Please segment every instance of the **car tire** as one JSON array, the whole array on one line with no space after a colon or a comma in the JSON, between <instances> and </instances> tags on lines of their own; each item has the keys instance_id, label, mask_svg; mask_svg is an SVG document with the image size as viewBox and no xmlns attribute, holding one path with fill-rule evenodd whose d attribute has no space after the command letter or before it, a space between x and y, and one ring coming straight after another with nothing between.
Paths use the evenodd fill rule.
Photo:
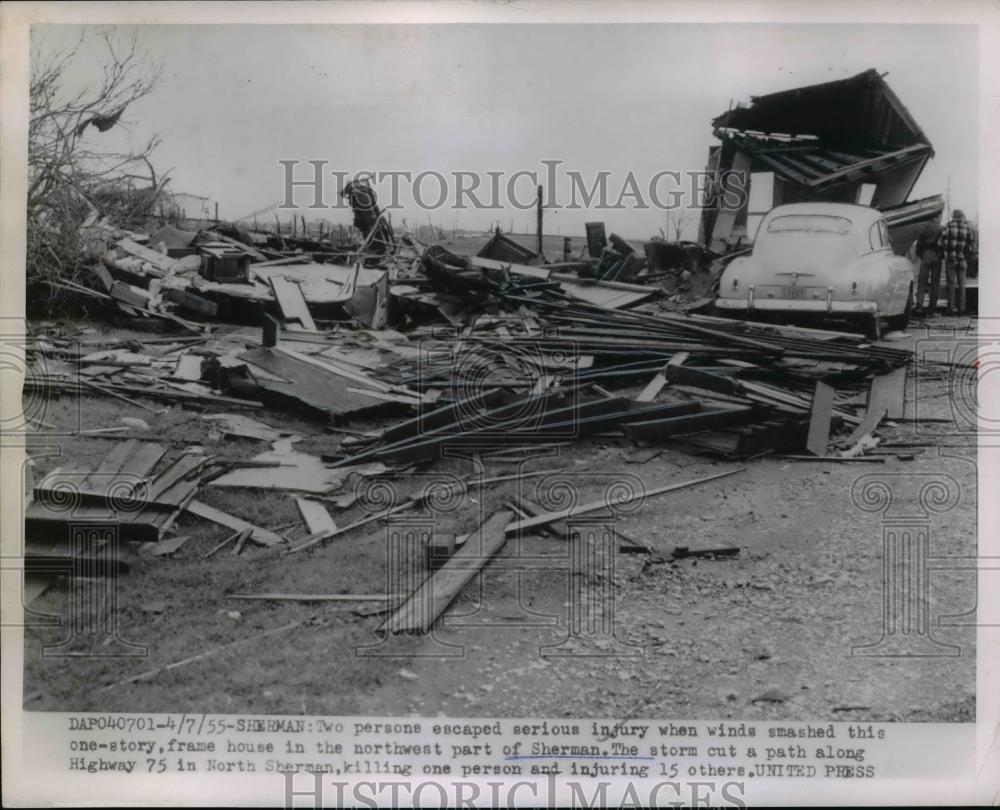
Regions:
<instances>
[{"instance_id":1,"label":"car tire","mask_svg":"<svg viewBox=\"0 0 1000 810\"><path fill-rule=\"evenodd\" d=\"M904 312L899 315L886 319L887 325L890 330L897 331L904 331L909 325L912 313L913 307L912 288L911 294Z\"/></svg>"}]
</instances>

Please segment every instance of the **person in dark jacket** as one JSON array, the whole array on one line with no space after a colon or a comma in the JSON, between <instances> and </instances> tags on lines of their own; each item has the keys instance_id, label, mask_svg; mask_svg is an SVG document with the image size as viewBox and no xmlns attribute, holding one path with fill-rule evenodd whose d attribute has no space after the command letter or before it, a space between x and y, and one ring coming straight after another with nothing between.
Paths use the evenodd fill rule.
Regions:
<instances>
[{"instance_id":1,"label":"person in dark jacket","mask_svg":"<svg viewBox=\"0 0 1000 810\"><path fill-rule=\"evenodd\" d=\"M938 252L938 240L943 228L939 217L937 221L929 222L917 238L915 248L919 266L915 314L919 316L935 316L939 295L941 268L940 256ZM925 295L929 291L929 300L925 310L924 304Z\"/></svg>"},{"instance_id":2,"label":"person in dark jacket","mask_svg":"<svg viewBox=\"0 0 1000 810\"><path fill-rule=\"evenodd\" d=\"M938 239L939 254L944 265L948 290L948 314L965 315L966 283L966 272L968 268L968 261L975 253L975 233L960 209L955 209L951 218L942 231ZM958 300L956 304L956 292Z\"/></svg>"}]
</instances>

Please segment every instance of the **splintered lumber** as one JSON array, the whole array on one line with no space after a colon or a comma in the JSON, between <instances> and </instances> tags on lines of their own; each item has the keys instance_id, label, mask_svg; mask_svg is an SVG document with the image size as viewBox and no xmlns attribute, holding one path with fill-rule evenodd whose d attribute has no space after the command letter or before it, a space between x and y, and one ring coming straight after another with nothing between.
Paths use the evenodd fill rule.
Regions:
<instances>
[{"instance_id":1,"label":"splintered lumber","mask_svg":"<svg viewBox=\"0 0 1000 810\"><path fill-rule=\"evenodd\" d=\"M638 421L625 425L624 430L629 438L635 440L639 439L652 441L690 433L742 424L750 419L755 413L754 407L737 405L735 406L719 406L706 408L698 412Z\"/></svg>"},{"instance_id":2,"label":"splintered lumber","mask_svg":"<svg viewBox=\"0 0 1000 810\"><path fill-rule=\"evenodd\" d=\"M648 403L653 401L663 388L667 381L665 367L660 369L636 398L636 402Z\"/></svg>"},{"instance_id":3,"label":"splintered lumber","mask_svg":"<svg viewBox=\"0 0 1000 810\"><path fill-rule=\"evenodd\" d=\"M145 553L155 556L166 556L177 552L190 538L189 534L182 536L178 536L162 540L145 550Z\"/></svg>"},{"instance_id":4,"label":"splintered lumber","mask_svg":"<svg viewBox=\"0 0 1000 810\"><path fill-rule=\"evenodd\" d=\"M28 539L43 542L64 537L85 522L115 523L121 539L156 542L173 521L181 508L195 494L197 483L184 479L205 462L205 456L186 455L173 462L157 476L151 476L152 471L165 453L164 445L130 440L117 444L94 469L78 462L70 462L55 470L39 482L33 489L34 499L25 510L25 528Z\"/></svg>"},{"instance_id":5,"label":"splintered lumber","mask_svg":"<svg viewBox=\"0 0 1000 810\"><path fill-rule=\"evenodd\" d=\"M257 379L258 386L265 392L264 400L279 406L294 402L326 417L339 417L385 406L386 400L379 396L373 382L368 385L369 391L359 391L357 385L347 379L347 375L342 371L334 370L325 364L279 348L262 348L242 353L237 357L289 382L285 382L261 377ZM410 404L419 401L412 397L399 397L400 401Z\"/></svg>"},{"instance_id":6,"label":"splintered lumber","mask_svg":"<svg viewBox=\"0 0 1000 810\"><path fill-rule=\"evenodd\" d=\"M854 462L885 463L885 456L856 456L852 457L832 456L787 455L775 456L783 460L825 462L841 463Z\"/></svg>"},{"instance_id":7,"label":"splintered lumber","mask_svg":"<svg viewBox=\"0 0 1000 810\"><path fill-rule=\"evenodd\" d=\"M218 315L218 305L213 301L185 290L171 288L163 289L162 296L164 300L172 302L183 308L204 316L213 318Z\"/></svg>"},{"instance_id":8,"label":"splintered lumber","mask_svg":"<svg viewBox=\"0 0 1000 810\"><path fill-rule=\"evenodd\" d=\"M278 275L268 276L269 283L285 322L296 321L305 329L309 331L316 331L316 327L299 284Z\"/></svg>"},{"instance_id":9,"label":"splintered lumber","mask_svg":"<svg viewBox=\"0 0 1000 810\"><path fill-rule=\"evenodd\" d=\"M419 433L423 433L453 424L460 424L462 419L481 418L483 413L489 409L498 407L504 400L504 392L500 389L493 389L456 401L449 405L430 410L423 411L417 416L385 429L382 434L382 439L387 442L396 442Z\"/></svg>"},{"instance_id":10,"label":"splintered lumber","mask_svg":"<svg viewBox=\"0 0 1000 810\"><path fill-rule=\"evenodd\" d=\"M316 501L298 497L294 500L310 534L316 534L321 532L336 531L336 524L325 507Z\"/></svg>"},{"instance_id":11,"label":"splintered lumber","mask_svg":"<svg viewBox=\"0 0 1000 810\"><path fill-rule=\"evenodd\" d=\"M647 544L625 533L617 524L614 528L614 535L623 543L619 548L619 552L634 553L652 553L653 549ZM544 509L539 505L523 497L514 497L511 502L516 511L523 517L531 517L544 514ZM538 528L543 533L548 534L562 540L570 540L567 527L547 524Z\"/></svg>"},{"instance_id":12,"label":"splintered lumber","mask_svg":"<svg viewBox=\"0 0 1000 810\"><path fill-rule=\"evenodd\" d=\"M670 484L648 490L637 492L625 498L609 502L607 498L528 518L513 522L506 526L505 533L510 534L530 529L574 516L629 503L669 492L675 491L726 477L747 470L746 466L688 481Z\"/></svg>"},{"instance_id":13,"label":"splintered lumber","mask_svg":"<svg viewBox=\"0 0 1000 810\"><path fill-rule=\"evenodd\" d=\"M219 551L224 547L235 540L238 544L245 541L253 531L249 528L241 531L237 531L227 537L203 555L203 558L209 558Z\"/></svg>"},{"instance_id":14,"label":"splintered lumber","mask_svg":"<svg viewBox=\"0 0 1000 810\"><path fill-rule=\"evenodd\" d=\"M492 515L463 545L447 562L422 584L380 628L381 633L426 633L463 588L507 542L505 528L514 516L513 512L505 510Z\"/></svg>"},{"instance_id":15,"label":"splintered lumber","mask_svg":"<svg viewBox=\"0 0 1000 810\"><path fill-rule=\"evenodd\" d=\"M303 540L300 544L287 550L286 553L294 553L306 550L343 534L355 528L381 520L424 503L435 491L427 487L421 494L402 503L367 516L333 531L321 533ZM560 472L560 470L548 469L530 472L524 472L482 479L473 478L461 481L454 485L458 489L464 489L470 487L477 487L509 480L543 476Z\"/></svg>"},{"instance_id":16,"label":"splintered lumber","mask_svg":"<svg viewBox=\"0 0 1000 810\"><path fill-rule=\"evenodd\" d=\"M232 515L226 513L200 501L192 500L186 505L185 509L198 517L223 525L235 531L252 530L250 539L260 545L269 546L284 544L285 540L279 535L266 529L259 527Z\"/></svg>"},{"instance_id":17,"label":"splintered lumber","mask_svg":"<svg viewBox=\"0 0 1000 810\"><path fill-rule=\"evenodd\" d=\"M832 413L834 394L834 389L821 381L817 381L813 397L809 427L806 446L808 451L817 456L825 456L827 452Z\"/></svg>"},{"instance_id":18,"label":"splintered lumber","mask_svg":"<svg viewBox=\"0 0 1000 810\"><path fill-rule=\"evenodd\" d=\"M887 418L891 420L904 418L905 413L905 391L907 370L904 366L887 374L875 376L872 380L868 400L868 410L877 411L884 407L887 411Z\"/></svg>"},{"instance_id":19,"label":"splintered lumber","mask_svg":"<svg viewBox=\"0 0 1000 810\"><path fill-rule=\"evenodd\" d=\"M886 416L888 410L883 406L878 406L877 409L869 409L861 421L850 435L845 441L846 444L853 445L876 429Z\"/></svg>"},{"instance_id":20,"label":"splintered lumber","mask_svg":"<svg viewBox=\"0 0 1000 810\"><path fill-rule=\"evenodd\" d=\"M228 599L267 601L333 602L383 602L403 598L398 594L307 594L285 593L236 593L227 595Z\"/></svg>"},{"instance_id":21,"label":"splintered lumber","mask_svg":"<svg viewBox=\"0 0 1000 810\"><path fill-rule=\"evenodd\" d=\"M173 376L178 379L192 382L196 382L200 381L202 372L202 357L192 354L180 354L177 359L177 363Z\"/></svg>"},{"instance_id":22,"label":"splintered lumber","mask_svg":"<svg viewBox=\"0 0 1000 810\"><path fill-rule=\"evenodd\" d=\"M237 539L230 556L239 556L242 552L252 532L243 531Z\"/></svg>"}]
</instances>

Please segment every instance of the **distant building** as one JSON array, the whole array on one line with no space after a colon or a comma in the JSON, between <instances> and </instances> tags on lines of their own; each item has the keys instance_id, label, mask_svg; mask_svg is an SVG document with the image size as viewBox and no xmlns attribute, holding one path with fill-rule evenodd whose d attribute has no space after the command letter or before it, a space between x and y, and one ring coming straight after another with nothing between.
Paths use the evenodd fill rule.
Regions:
<instances>
[{"instance_id":1,"label":"distant building","mask_svg":"<svg viewBox=\"0 0 1000 810\"><path fill-rule=\"evenodd\" d=\"M188 193L166 190L161 199L158 212L161 217L168 219L207 219L211 217L210 202L209 198Z\"/></svg>"}]
</instances>

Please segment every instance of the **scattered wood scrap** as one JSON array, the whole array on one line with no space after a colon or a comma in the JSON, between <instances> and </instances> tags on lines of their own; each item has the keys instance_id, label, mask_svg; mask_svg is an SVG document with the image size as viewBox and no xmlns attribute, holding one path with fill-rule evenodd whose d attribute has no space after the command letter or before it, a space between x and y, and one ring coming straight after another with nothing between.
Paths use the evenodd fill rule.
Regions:
<instances>
[{"instance_id":1,"label":"scattered wood scrap","mask_svg":"<svg viewBox=\"0 0 1000 810\"><path fill-rule=\"evenodd\" d=\"M310 534L336 531L337 527L335 522L327 510L322 504L315 501L297 497L294 501L307 527Z\"/></svg>"},{"instance_id":2,"label":"scattered wood scrap","mask_svg":"<svg viewBox=\"0 0 1000 810\"><path fill-rule=\"evenodd\" d=\"M817 456L826 456L832 416L834 389L821 381L817 381L814 392L806 448L811 453Z\"/></svg>"},{"instance_id":3,"label":"scattered wood scrap","mask_svg":"<svg viewBox=\"0 0 1000 810\"><path fill-rule=\"evenodd\" d=\"M511 534L545 525L560 520L598 510L612 508L616 505L625 505L635 501L678 490L726 477L746 470L745 466L692 480L670 484L648 490L643 490L611 502L607 498L586 503L512 522L505 529L506 534Z\"/></svg>"},{"instance_id":4,"label":"scattered wood scrap","mask_svg":"<svg viewBox=\"0 0 1000 810\"><path fill-rule=\"evenodd\" d=\"M420 586L378 630L383 633L426 633L462 589L503 546L506 541L506 529L514 515L509 511L500 511L490 517L449 560Z\"/></svg>"},{"instance_id":5,"label":"scattered wood scrap","mask_svg":"<svg viewBox=\"0 0 1000 810\"><path fill-rule=\"evenodd\" d=\"M200 501L193 500L184 507L187 511L197 516L237 531L251 530L250 540L264 546L274 546L286 543L285 539L276 533L260 527L255 526L246 521L226 513Z\"/></svg>"},{"instance_id":6,"label":"scattered wood scrap","mask_svg":"<svg viewBox=\"0 0 1000 810\"><path fill-rule=\"evenodd\" d=\"M33 491L33 499L25 511L25 527L27 542L43 546L66 539L76 526L89 521L95 524L114 524L120 540L156 542L194 496L199 482L191 478L209 459L199 454L183 454L153 475L154 470L166 452L162 444L132 440L118 443L95 467L71 461L54 470L38 482Z\"/></svg>"}]
</instances>

